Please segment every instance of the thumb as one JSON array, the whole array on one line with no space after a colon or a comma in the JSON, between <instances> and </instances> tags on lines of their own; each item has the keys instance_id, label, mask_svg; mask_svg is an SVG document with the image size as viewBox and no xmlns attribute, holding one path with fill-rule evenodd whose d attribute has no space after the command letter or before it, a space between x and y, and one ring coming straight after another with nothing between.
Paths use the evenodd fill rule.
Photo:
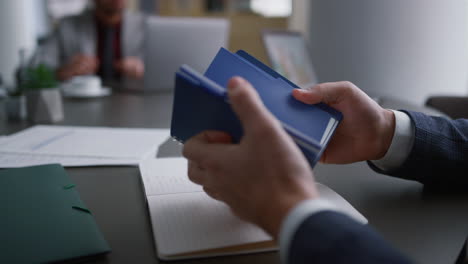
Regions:
<instances>
[{"instance_id":1,"label":"thumb","mask_svg":"<svg viewBox=\"0 0 468 264\"><path fill-rule=\"evenodd\" d=\"M242 124L245 131L249 131L254 127L263 124L270 124L275 122L275 119L269 111L267 110L256 91L248 81L240 77L232 77L228 83L228 94L231 106Z\"/></svg>"},{"instance_id":2,"label":"thumb","mask_svg":"<svg viewBox=\"0 0 468 264\"><path fill-rule=\"evenodd\" d=\"M322 102L329 105L336 104L340 102L349 95L349 93L353 88L353 84L344 80L343 82L335 82L323 83L316 85L308 90L300 89L293 89L293 97L298 100L304 103L309 104L316 104Z\"/></svg>"}]
</instances>

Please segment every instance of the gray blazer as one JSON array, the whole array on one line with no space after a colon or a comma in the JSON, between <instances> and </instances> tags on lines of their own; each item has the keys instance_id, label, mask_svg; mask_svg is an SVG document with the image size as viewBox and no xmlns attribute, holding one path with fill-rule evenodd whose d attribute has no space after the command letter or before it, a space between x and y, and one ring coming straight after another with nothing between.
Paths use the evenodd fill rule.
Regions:
<instances>
[{"instance_id":1,"label":"gray blazer","mask_svg":"<svg viewBox=\"0 0 468 264\"><path fill-rule=\"evenodd\" d=\"M54 69L66 64L73 56L79 54L92 55L96 55L96 30L94 14L93 10L88 9L79 15L67 17L61 20L54 31L39 49L36 55L35 63L43 63ZM147 20L145 16L137 13L125 12L122 24L122 35L121 33L122 53L122 57L133 56L142 58L144 50L144 34Z\"/></svg>"}]
</instances>

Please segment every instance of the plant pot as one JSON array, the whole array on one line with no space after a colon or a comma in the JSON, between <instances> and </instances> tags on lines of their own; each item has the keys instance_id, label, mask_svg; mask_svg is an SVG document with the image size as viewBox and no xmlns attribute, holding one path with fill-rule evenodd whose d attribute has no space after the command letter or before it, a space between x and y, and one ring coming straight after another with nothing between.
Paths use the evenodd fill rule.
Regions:
<instances>
[{"instance_id":1,"label":"plant pot","mask_svg":"<svg viewBox=\"0 0 468 264\"><path fill-rule=\"evenodd\" d=\"M25 96L11 96L6 99L5 108L8 120L12 121L16 121L25 120L27 116L26 101L26 100Z\"/></svg>"},{"instance_id":2,"label":"plant pot","mask_svg":"<svg viewBox=\"0 0 468 264\"><path fill-rule=\"evenodd\" d=\"M29 91L26 93L27 109L27 114L29 120L35 123L52 123L61 121L64 117L63 107L61 94L59 88L50 88L48 89L43 89L35 91Z\"/></svg>"}]
</instances>

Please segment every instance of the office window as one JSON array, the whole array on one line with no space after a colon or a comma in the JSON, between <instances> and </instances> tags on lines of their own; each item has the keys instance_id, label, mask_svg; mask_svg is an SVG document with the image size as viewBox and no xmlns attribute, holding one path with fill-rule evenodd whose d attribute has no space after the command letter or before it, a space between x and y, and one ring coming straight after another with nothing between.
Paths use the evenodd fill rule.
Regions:
<instances>
[{"instance_id":1,"label":"office window","mask_svg":"<svg viewBox=\"0 0 468 264\"><path fill-rule=\"evenodd\" d=\"M251 3L250 3L252 11L253 11L264 16L271 17L287 17L291 15L292 9L292 0L251 0Z\"/></svg>"}]
</instances>

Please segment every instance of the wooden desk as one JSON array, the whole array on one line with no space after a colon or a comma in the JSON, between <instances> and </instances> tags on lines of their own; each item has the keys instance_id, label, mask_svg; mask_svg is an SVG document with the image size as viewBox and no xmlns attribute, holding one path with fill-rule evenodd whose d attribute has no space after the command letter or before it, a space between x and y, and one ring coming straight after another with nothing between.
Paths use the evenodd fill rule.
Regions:
<instances>
[{"instance_id":1,"label":"wooden desk","mask_svg":"<svg viewBox=\"0 0 468 264\"><path fill-rule=\"evenodd\" d=\"M377 174L368 168L364 162L350 165L318 165L315 170L316 178L329 186L343 196L369 219L370 224L396 247L405 253L418 263L454 263L468 234L468 195L456 196L425 194L421 184ZM111 253L104 257L93 260L88 263L158 263L148 213L138 169L134 167L97 167L93 168L74 168L66 170L75 182L82 198L91 210L99 226L112 249ZM60 125L163 128L169 128L172 103L172 94L154 94L150 95L128 94L116 94L108 97L85 100L65 99L65 120ZM249 255L176 262L177 263L279 263L278 253L262 253ZM4 111L0 111L0 134L9 134L30 126L28 122L7 123ZM160 148L160 156L180 156L180 146L169 141ZM4 107L4 101L0 101L0 110Z\"/></svg>"}]
</instances>

